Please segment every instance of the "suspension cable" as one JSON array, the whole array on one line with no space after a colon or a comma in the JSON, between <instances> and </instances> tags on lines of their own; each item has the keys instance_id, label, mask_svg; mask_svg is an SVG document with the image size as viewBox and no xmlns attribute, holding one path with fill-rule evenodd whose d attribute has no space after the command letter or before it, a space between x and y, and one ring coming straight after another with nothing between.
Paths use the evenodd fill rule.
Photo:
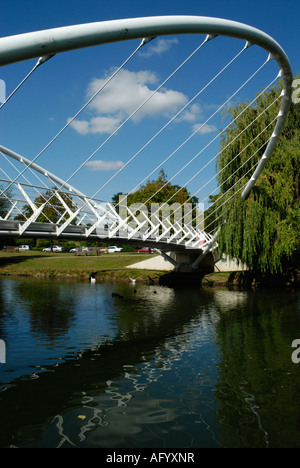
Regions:
<instances>
[{"instance_id":1,"label":"suspension cable","mask_svg":"<svg viewBox=\"0 0 300 468\"><path fill-rule=\"evenodd\" d=\"M244 127L242 131L231 141L225 146L213 157L196 173L179 189L165 202L165 204L169 203L175 196L206 168L210 164L219 156L238 138L249 128L271 107L281 98L278 95L271 104L262 111L251 123ZM242 112L225 127L217 137L216 137L190 161L190 162L200 155L203 150L207 148L210 144L230 127L259 97L277 78L275 78L253 101L244 108ZM246 147L227 164L230 164L249 146L275 121L277 120L277 115L274 120L265 127ZM218 176L221 171L218 171L212 179L194 193L187 201L191 200L194 196L202 190L210 181ZM171 178L170 181L174 179L174 178L180 171ZM152 198L155 194L146 201L146 204ZM189 164L188 163L183 169ZM156 193L160 192L158 190Z\"/></svg>"},{"instance_id":2,"label":"suspension cable","mask_svg":"<svg viewBox=\"0 0 300 468\"><path fill-rule=\"evenodd\" d=\"M248 158L241 166L239 166L237 170L233 173L224 181L212 192L212 194L217 190L219 189L244 166L261 150L267 144L270 139L269 139ZM249 172L249 170L247 173L243 175L240 179L225 192L217 199L218 203L220 199L230 191L232 187L242 180ZM218 206L214 211L209 213L207 217L203 219L203 222L220 208ZM209 196L209 195L203 199L200 203L204 203L204 202ZM257 161L251 169L252 170L258 163ZM195 226L196 230L199 224L199 223ZM241 189L237 190L240 191L243 187L244 189L244 184Z\"/></svg>"},{"instance_id":3,"label":"suspension cable","mask_svg":"<svg viewBox=\"0 0 300 468\"><path fill-rule=\"evenodd\" d=\"M192 198L206 186L214 179L220 175L222 171L232 163L236 159L262 134L277 120L277 115L262 131L231 160L217 173L205 184L192 195L187 199L185 203L187 203L192 200ZM267 141L250 156L247 161L246 161L232 174L219 186L212 193L219 189L235 174L255 156L267 143L271 138L271 136ZM258 119L268 109L266 109L239 134L235 139L238 137ZM249 173L249 171L241 177L236 183L220 196L219 201L226 193ZM233 140L218 153L210 162L223 152L227 148L229 147ZM163 205L167 204L175 195L175 194L167 200ZM278 96L271 104L268 108L274 104L279 98ZM203 199L200 203L204 203L208 196ZM189 212L186 213L187 215L193 211L193 207ZM178 207L174 212L174 215L179 209ZM253 166L253 168L257 166L258 162ZM218 207L214 212L210 213L209 216L216 211L217 211ZM155 215L159 210L158 210L153 214ZM176 192L178 193L182 188ZM199 223L195 226L198 227Z\"/></svg>"},{"instance_id":4,"label":"suspension cable","mask_svg":"<svg viewBox=\"0 0 300 468\"><path fill-rule=\"evenodd\" d=\"M207 35L203 42L170 74L139 106L134 110L114 132L92 153L73 173L56 191L57 192L67 184L79 171L118 131L140 110L170 79L172 77L191 59L194 54L204 46L207 42L216 36ZM94 199L99 192L103 190L105 186L109 184L111 180L115 177L133 160L134 160L141 151L141 150L136 154L116 173L90 198ZM132 57L142 46L148 42L146 38L141 43L131 56ZM161 129L159 133L176 118L179 114L178 112L174 118L166 125ZM103 89L106 84L106 82L98 91L93 97L93 98ZM127 63L129 59L126 60L122 66L123 67ZM109 81L117 74L114 73ZM151 141L155 138L158 134L153 137ZM184 106L185 109L189 103ZM77 113L73 120L79 114ZM91 102L92 98L88 101ZM181 112L184 110L183 108ZM149 141L147 145L150 143ZM31 161L34 162L35 160Z\"/></svg>"},{"instance_id":5,"label":"suspension cable","mask_svg":"<svg viewBox=\"0 0 300 468\"><path fill-rule=\"evenodd\" d=\"M53 192L53 188L52 188L45 184L45 182L39 177L37 173L30 168L29 169L30 173L43 185L44 185L44 188L42 187L38 187L31 184L30 183L29 179L26 178L24 174L22 176L29 186L31 186L36 192L41 199L45 198L44 195L39 191L45 189L50 191ZM13 163L3 152L0 153L8 163L12 166L14 170L20 174L20 171ZM66 197L68 197L68 200L71 201L71 199L68 194L65 194ZM52 205L54 209L57 213L59 213L55 206L53 205ZM44 216L49 220L47 221L51 222L48 217L47 217L44 212Z\"/></svg>"},{"instance_id":6,"label":"suspension cable","mask_svg":"<svg viewBox=\"0 0 300 468\"><path fill-rule=\"evenodd\" d=\"M230 101L243 87L247 85L252 78L269 62L269 57L240 87L240 88L233 93L205 122L192 133L189 138L184 141L167 159L168 159L172 156L180 149L210 121L216 114L220 112L220 110L226 106ZM216 140L221 136L219 134L214 138L191 159L167 182L155 193L145 202L148 202L161 190L185 169ZM188 183L198 174L196 174L186 183ZM209 163L201 169L202 171ZM233 123L232 121L227 127ZM221 133L225 131L224 129ZM172 198L176 195L174 194ZM165 160L162 164L164 164ZM169 200L166 202L167 204ZM242 114L241 113L238 117Z\"/></svg>"},{"instance_id":7,"label":"suspension cable","mask_svg":"<svg viewBox=\"0 0 300 468\"><path fill-rule=\"evenodd\" d=\"M71 125L71 124L78 116L92 101L109 83L121 70L131 59L140 49L143 45L147 43L144 38L139 45L132 53L122 64L120 67L115 70L115 71L106 81L94 94L81 108L72 118L68 120L66 124L51 140L35 157L30 163L30 164L23 169L17 177L5 190L9 189L12 184L31 166L50 146L64 131L68 127Z\"/></svg>"},{"instance_id":8,"label":"suspension cable","mask_svg":"<svg viewBox=\"0 0 300 468\"><path fill-rule=\"evenodd\" d=\"M106 187L111 180L112 180L134 160L145 148L147 146L174 120L187 106L186 106L179 112L158 132L133 156L129 159L125 165L121 168L94 194L92 198L97 195ZM237 59L246 48L249 47L248 42L244 48L224 67L193 99L194 100L202 92L227 68L228 68L233 61ZM180 147L182 146L193 137L196 132L194 132ZM168 159L174 154L173 152ZM202 45L207 41L206 39Z\"/></svg>"},{"instance_id":9,"label":"suspension cable","mask_svg":"<svg viewBox=\"0 0 300 468\"><path fill-rule=\"evenodd\" d=\"M19 84L11 93L0 106L0 109L4 107L6 104L27 80L34 72L38 67L47 61L55 55L56 54L51 54L53 55L43 56L45 57L40 57L32 69Z\"/></svg>"},{"instance_id":10,"label":"suspension cable","mask_svg":"<svg viewBox=\"0 0 300 468\"><path fill-rule=\"evenodd\" d=\"M208 215L210 216L223 206L241 191L247 184L247 182L242 186L227 199L219 206L212 212ZM245 173L243 177L242 177L222 195L222 196L226 194L236 185L254 169L259 163L259 161L258 161L246 172L248 173ZM210 224L206 226L206 230L211 224L214 224L216 220L221 218L222 216L222 214L220 214L218 218L214 219ZM205 219L209 219L208 218L207 216L204 220L205 222Z\"/></svg>"},{"instance_id":11,"label":"suspension cable","mask_svg":"<svg viewBox=\"0 0 300 468\"><path fill-rule=\"evenodd\" d=\"M106 143L134 116L171 78L183 67L200 48L212 38L211 36L206 36L205 40L168 76L142 103L136 108L100 146L92 153L68 179L66 182L70 181L79 171L82 167L86 165L99 150L103 148ZM93 198L101 192L108 184L138 156L143 149L147 146L180 114L178 113L147 143L133 156L127 161L125 165L116 172L101 188L97 190L91 198ZM189 104L189 103L180 111L182 112Z\"/></svg>"}]
</instances>

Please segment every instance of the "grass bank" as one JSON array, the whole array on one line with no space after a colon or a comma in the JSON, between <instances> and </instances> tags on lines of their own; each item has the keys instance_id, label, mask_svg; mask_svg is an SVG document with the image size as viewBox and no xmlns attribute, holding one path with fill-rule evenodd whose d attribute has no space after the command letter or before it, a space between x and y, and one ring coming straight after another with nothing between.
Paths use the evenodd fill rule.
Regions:
<instances>
[{"instance_id":1,"label":"grass bank","mask_svg":"<svg viewBox=\"0 0 300 468\"><path fill-rule=\"evenodd\" d=\"M130 276L135 278L139 282L148 282L150 277L154 282L158 282L159 278L166 273L165 271L132 269L127 267L137 262L149 259L149 254L124 253L104 254L98 256L77 256L67 253L50 253L30 251L17 253L0 252L0 275L19 276L24 276L40 278L59 278L87 280L93 272L100 281L129 281ZM202 284L206 286L223 285L227 284L229 273L215 273L205 277Z\"/></svg>"},{"instance_id":2,"label":"grass bank","mask_svg":"<svg viewBox=\"0 0 300 468\"><path fill-rule=\"evenodd\" d=\"M96 275L99 281L129 281L130 276L136 278L137 282L149 282L149 277L157 284L161 276L166 274L166 271L150 270L143 270L130 268L126 268L140 261L149 259L149 254L125 253L127 252L108 254L103 254L99 256L75 256L69 253L49 253L33 251L27 252L13 252L11 253L0 251L0 276L23 276L40 278L77 279L87 281L92 273ZM202 281L202 287L225 286L229 286L242 288L257 287L286 287L295 289L299 289L300 285L300 272L298 269L297 272L290 275L268 278L263 278L257 279L249 272L221 272L205 275Z\"/></svg>"},{"instance_id":3,"label":"grass bank","mask_svg":"<svg viewBox=\"0 0 300 468\"><path fill-rule=\"evenodd\" d=\"M89 278L92 273L97 275L98 280L129 280L130 275L140 281L149 281L149 276L156 281L163 272L146 270L140 270L125 268L141 260L149 259L149 254L121 253L105 254L98 256L74 256L74 254L64 253L50 253L30 251L17 253L0 252L0 275L5 275L53 278L75 278L84 280Z\"/></svg>"}]
</instances>

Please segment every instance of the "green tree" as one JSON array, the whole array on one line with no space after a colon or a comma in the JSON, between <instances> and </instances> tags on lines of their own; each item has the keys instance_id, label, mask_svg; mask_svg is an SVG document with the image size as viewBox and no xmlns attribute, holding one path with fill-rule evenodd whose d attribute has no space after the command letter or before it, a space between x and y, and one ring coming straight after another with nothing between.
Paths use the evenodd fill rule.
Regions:
<instances>
[{"instance_id":1,"label":"green tree","mask_svg":"<svg viewBox=\"0 0 300 468\"><path fill-rule=\"evenodd\" d=\"M5 191L5 188L1 186L0 187L0 194L1 192L0 201L0 217L3 218L5 217L7 213L10 209L12 205L9 199L12 197L12 193L10 189L9 189Z\"/></svg>"},{"instance_id":2,"label":"green tree","mask_svg":"<svg viewBox=\"0 0 300 468\"><path fill-rule=\"evenodd\" d=\"M185 203L191 203L194 211L198 202L197 196L192 197L186 188L178 185L174 185L167 181L167 176L162 168L157 179L149 180L143 185L141 185L140 189L133 193L127 196L127 205L129 206L135 203L144 203L149 209L152 202L153 203L162 204L168 202L168 206L174 203L178 203L182 205ZM117 204L119 203L119 197L124 194L120 192L113 196L112 201Z\"/></svg>"},{"instance_id":3,"label":"green tree","mask_svg":"<svg viewBox=\"0 0 300 468\"><path fill-rule=\"evenodd\" d=\"M72 210L76 208L71 198L66 194L57 190L55 186L54 188L46 191L45 194L39 196L35 198L34 202L35 206L39 207L45 204L43 210L35 222L43 222L48 223L50 222L56 224L60 221L61 224L66 221L70 216L65 207L57 195L54 194L56 191L66 205ZM25 205L22 211L23 215L19 215L14 219L24 221L30 217L34 213L30 205ZM75 219L71 222L74 223Z\"/></svg>"},{"instance_id":4,"label":"green tree","mask_svg":"<svg viewBox=\"0 0 300 468\"><path fill-rule=\"evenodd\" d=\"M280 273L291 266L295 266L299 252L299 216L300 212L299 167L300 143L300 104L292 104L283 132L274 152L249 196L243 203L241 199L241 189L252 174L254 166L262 156L271 131L266 129L278 114L278 104L271 104L281 92L280 84L259 97L255 104L246 109L249 103L241 103L229 109L228 116L233 122L224 133L217 162L218 178L220 189L215 206L220 208L215 217L221 216L222 227L219 240L220 253L224 253L245 263L254 271L273 274ZM268 108L268 110L258 118L262 111ZM243 114L236 120L234 119L244 110ZM254 140L253 140L260 132L264 132ZM251 145L247 146L252 141Z\"/></svg>"}]
</instances>

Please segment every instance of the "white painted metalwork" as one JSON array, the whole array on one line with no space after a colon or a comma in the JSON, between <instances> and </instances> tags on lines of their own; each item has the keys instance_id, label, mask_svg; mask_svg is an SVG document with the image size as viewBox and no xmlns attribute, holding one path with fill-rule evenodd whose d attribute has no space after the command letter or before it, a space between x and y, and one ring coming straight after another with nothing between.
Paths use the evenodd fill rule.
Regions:
<instances>
[{"instance_id":1,"label":"white painted metalwork","mask_svg":"<svg viewBox=\"0 0 300 468\"><path fill-rule=\"evenodd\" d=\"M139 216L127 206L126 215L121 217L115 205L95 199L100 190L92 197L88 197L69 184L70 180L92 156L92 155L65 181L36 164L36 160L107 84L131 58L139 49L157 36L193 34L206 35L205 39L199 48L217 36L228 36L246 41L240 53L254 44L266 50L269 56L265 63L275 58L280 70L278 77L282 78L283 86L280 110L276 119L275 128L267 143L267 146L249 181L244 187L241 196L242 201L247 197L269 159L280 136L289 108L292 92L292 74L289 60L280 45L270 36L259 30L244 24L222 19L190 16L169 16L161 17L135 18L78 25L28 33L4 38L0 38L0 66L34 58L39 59L32 70L3 104L15 93L36 68L56 54L82 48L103 44L138 39L142 40L138 47L112 76L32 161L1 145L0 152L24 165L24 169L13 179L2 179L17 190L20 195L9 198L2 192L1 197L7 200L9 207L6 214L0 221L0 235L80 239L98 239L119 241L123 243L134 243L138 240L162 250L198 250L202 253L192 265L196 269L206 254L216 246L216 234L208 234L197 226L187 225L181 222L171 222L155 213L150 216L142 211ZM52 201L58 199L60 204L59 219L54 223L37 223L39 216ZM18 182L19 178L29 169L45 177L55 188L44 187ZM24 203L30 206L32 214L24 221L11 220L11 216ZM53 195L40 205L35 204L28 192L29 188L33 188L40 193L42 198L46 190L52 190ZM197 93L162 129L166 127L201 93ZM132 162L136 157L154 138L153 136L127 163ZM125 120L122 126L147 102L148 99ZM187 165L200 155L200 151ZM174 152L165 159L170 159Z\"/></svg>"}]
</instances>

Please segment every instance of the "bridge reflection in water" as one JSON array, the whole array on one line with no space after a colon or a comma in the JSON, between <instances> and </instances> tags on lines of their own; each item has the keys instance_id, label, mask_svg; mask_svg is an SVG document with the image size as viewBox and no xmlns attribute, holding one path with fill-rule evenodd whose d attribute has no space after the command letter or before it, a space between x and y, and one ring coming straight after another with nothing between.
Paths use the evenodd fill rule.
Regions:
<instances>
[{"instance_id":1,"label":"bridge reflection in water","mask_svg":"<svg viewBox=\"0 0 300 468\"><path fill-rule=\"evenodd\" d=\"M299 297L289 292L263 291L251 292L191 289L187 291L144 285L138 286L137 292L128 284L98 284L93 286L71 282L63 285L58 282L1 279L1 335L7 344L8 356L6 367L1 366L1 446L34 447L192 447L299 447L299 431L297 422L299 391L299 374L297 366L291 360L291 338L300 327L299 315L295 314ZM118 292L124 299L112 297L112 292Z\"/></svg>"}]
</instances>

